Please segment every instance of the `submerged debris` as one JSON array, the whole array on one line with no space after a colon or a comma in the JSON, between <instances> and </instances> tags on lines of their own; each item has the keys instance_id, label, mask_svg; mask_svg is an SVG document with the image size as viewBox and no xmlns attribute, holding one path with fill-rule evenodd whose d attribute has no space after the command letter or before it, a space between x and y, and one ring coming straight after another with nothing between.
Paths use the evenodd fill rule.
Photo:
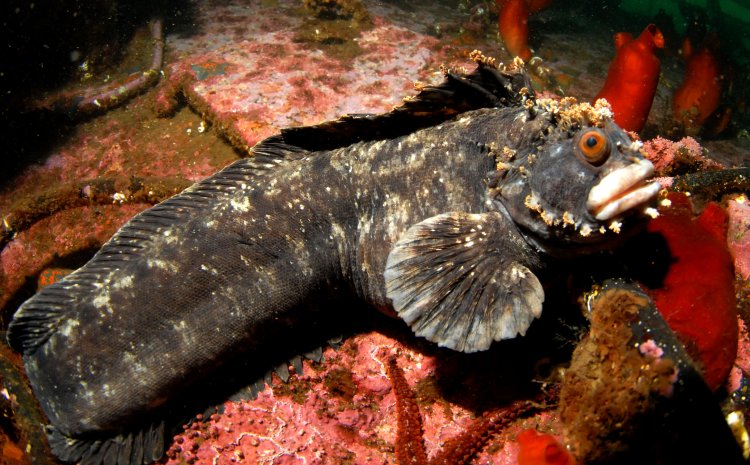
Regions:
<instances>
[{"instance_id":1,"label":"submerged debris","mask_svg":"<svg viewBox=\"0 0 750 465\"><path fill-rule=\"evenodd\" d=\"M102 113L122 104L137 95L145 91L158 82L161 72L164 53L164 41L162 23L162 19L155 19L149 23L150 32L153 43L153 51L151 63L147 70L134 73L122 80L106 84L98 88L87 89L82 93L73 93L65 92L54 95L35 104L36 107L69 113L75 116Z\"/></svg>"},{"instance_id":2,"label":"submerged debris","mask_svg":"<svg viewBox=\"0 0 750 465\"><path fill-rule=\"evenodd\" d=\"M575 350L560 394L560 414L565 434L574 453L584 463L626 464L630 463L653 464L712 463L737 464L744 463L741 453L715 401L693 362L646 295L635 286L618 281L611 281L589 297L591 329ZM694 443L697 447L685 447Z\"/></svg>"},{"instance_id":3,"label":"submerged debris","mask_svg":"<svg viewBox=\"0 0 750 465\"><path fill-rule=\"evenodd\" d=\"M52 189L32 199L21 199L4 213L0 227L0 247L4 246L15 234L26 229L41 219L63 210L81 206L106 204L141 203L155 204L172 196L189 186L191 182L186 179L119 177L80 181Z\"/></svg>"}]
</instances>

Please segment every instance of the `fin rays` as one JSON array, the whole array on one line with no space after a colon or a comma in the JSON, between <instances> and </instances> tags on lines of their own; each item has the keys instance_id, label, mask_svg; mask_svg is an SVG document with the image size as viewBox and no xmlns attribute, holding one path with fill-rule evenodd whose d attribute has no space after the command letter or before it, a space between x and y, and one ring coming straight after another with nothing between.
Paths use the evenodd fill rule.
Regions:
<instances>
[{"instance_id":1,"label":"fin rays","mask_svg":"<svg viewBox=\"0 0 750 465\"><path fill-rule=\"evenodd\" d=\"M417 95L404 101L401 105L382 115L360 114L345 115L337 120L316 125L284 129L278 138L271 140L269 146L283 142L312 151L333 149L359 142L394 138L447 120L458 114L476 109L520 105L524 98L534 98L521 90L525 88L532 89L527 74L521 70L512 70L500 69L485 61L478 60L476 69L467 75L447 72L442 83L435 86L424 86Z\"/></svg>"},{"instance_id":2,"label":"fin rays","mask_svg":"<svg viewBox=\"0 0 750 465\"><path fill-rule=\"evenodd\" d=\"M464 352L473 352L487 349L492 342L524 334L534 318L540 315L544 294L540 283L536 277L522 262L522 258L505 244L509 235L498 213L490 213L478 215L454 212L432 217L410 228L396 244L388 257L385 274L387 294L400 317L419 335L442 346Z\"/></svg>"},{"instance_id":3,"label":"fin rays","mask_svg":"<svg viewBox=\"0 0 750 465\"><path fill-rule=\"evenodd\" d=\"M124 433L108 439L83 439L67 437L53 426L47 426L46 431L53 453L64 462L78 462L82 465L146 465L158 460L163 454L165 447L165 426L163 422L159 422L142 430L125 434Z\"/></svg>"}]
</instances>

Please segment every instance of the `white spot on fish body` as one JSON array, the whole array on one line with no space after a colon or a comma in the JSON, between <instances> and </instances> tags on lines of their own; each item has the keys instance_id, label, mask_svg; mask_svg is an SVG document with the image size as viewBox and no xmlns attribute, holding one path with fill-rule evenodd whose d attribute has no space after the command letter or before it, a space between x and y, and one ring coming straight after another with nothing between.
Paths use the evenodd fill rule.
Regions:
<instances>
[{"instance_id":1,"label":"white spot on fish body","mask_svg":"<svg viewBox=\"0 0 750 465\"><path fill-rule=\"evenodd\" d=\"M67 338L71 336L74 328L80 327L80 323L77 319L69 318L64 320L64 321L58 330L58 333Z\"/></svg>"},{"instance_id":2,"label":"white spot on fish body","mask_svg":"<svg viewBox=\"0 0 750 465\"><path fill-rule=\"evenodd\" d=\"M236 211L240 212L245 213L250 210L250 202L248 197L243 196L241 200L231 199L230 202L231 207Z\"/></svg>"},{"instance_id":3,"label":"white spot on fish body","mask_svg":"<svg viewBox=\"0 0 750 465\"><path fill-rule=\"evenodd\" d=\"M119 289L132 287L133 283L133 276L131 275L126 275L126 276L114 281L112 285L113 290L114 289Z\"/></svg>"},{"instance_id":4,"label":"white spot on fish body","mask_svg":"<svg viewBox=\"0 0 750 465\"><path fill-rule=\"evenodd\" d=\"M108 290L103 290L92 300L92 304L98 309L106 309L107 313L112 314L113 312L110 305L109 294Z\"/></svg>"},{"instance_id":5,"label":"white spot on fish body","mask_svg":"<svg viewBox=\"0 0 750 465\"><path fill-rule=\"evenodd\" d=\"M171 263L164 260L158 259L150 258L146 260L147 267L152 268L156 268L172 272L172 273L176 273L180 270L176 263Z\"/></svg>"}]
</instances>

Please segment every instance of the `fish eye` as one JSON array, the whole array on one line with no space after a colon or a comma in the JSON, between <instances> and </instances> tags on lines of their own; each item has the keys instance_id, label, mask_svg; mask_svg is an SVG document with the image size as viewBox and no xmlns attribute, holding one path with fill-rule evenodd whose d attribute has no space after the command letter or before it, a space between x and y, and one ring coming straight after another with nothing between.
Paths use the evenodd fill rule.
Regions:
<instances>
[{"instance_id":1,"label":"fish eye","mask_svg":"<svg viewBox=\"0 0 750 465\"><path fill-rule=\"evenodd\" d=\"M606 160L609 154L609 145L606 137L599 129L591 129L582 134L578 143L578 148L586 160L593 165L600 165Z\"/></svg>"}]
</instances>

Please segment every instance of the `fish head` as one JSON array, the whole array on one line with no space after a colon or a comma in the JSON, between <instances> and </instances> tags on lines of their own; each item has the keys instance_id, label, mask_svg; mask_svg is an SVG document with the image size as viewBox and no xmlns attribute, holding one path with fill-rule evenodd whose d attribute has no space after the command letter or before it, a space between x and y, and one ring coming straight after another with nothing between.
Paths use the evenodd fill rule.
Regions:
<instances>
[{"instance_id":1,"label":"fish head","mask_svg":"<svg viewBox=\"0 0 750 465\"><path fill-rule=\"evenodd\" d=\"M495 191L494 199L500 202L530 242L539 249L551 254L579 251L581 247L601 248L617 241L621 233L639 229L646 223L647 215L653 215L655 211L649 207L661 189L657 182L650 180L654 172L654 165L643 156L641 142L633 139L613 121L603 109L594 110L589 104L588 109L595 117L561 119L559 114L549 116L551 124L532 150L517 157L514 163L504 163L505 172Z\"/></svg>"}]
</instances>

